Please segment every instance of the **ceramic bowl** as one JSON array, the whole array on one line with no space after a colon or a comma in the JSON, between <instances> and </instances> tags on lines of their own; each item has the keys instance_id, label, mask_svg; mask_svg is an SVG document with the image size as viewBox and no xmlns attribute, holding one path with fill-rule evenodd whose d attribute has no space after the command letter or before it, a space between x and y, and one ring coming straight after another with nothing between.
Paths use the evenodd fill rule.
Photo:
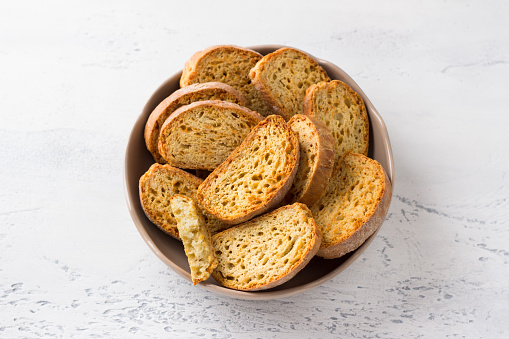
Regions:
<instances>
[{"instance_id":1,"label":"ceramic bowl","mask_svg":"<svg viewBox=\"0 0 509 339\"><path fill-rule=\"evenodd\" d=\"M138 180L154 162L153 158L146 148L143 135L145 123L153 109L164 99L179 88L180 71L168 78L150 97L135 124L130 135L125 153L124 174L124 185L127 203L132 218L142 238L159 259L172 269L191 283L190 271L182 243L165 234L146 217L141 207L138 190ZM356 250L338 259L323 259L315 256L309 264L292 279L284 284L268 290L252 292L232 290L221 286L212 278L197 285L213 292L241 299L256 299L260 300L286 297L309 290L329 280L343 271L358 258L371 243L380 229L381 224L375 233L370 237ZM394 167L391 147L387 129L382 118L360 87L341 69L330 62L316 58L314 59L326 70L331 79L341 80L347 84L362 97L366 106L370 122L370 144L368 156L380 162L394 187ZM249 47L264 55L286 46L274 45L263 45Z\"/></svg>"}]
</instances>

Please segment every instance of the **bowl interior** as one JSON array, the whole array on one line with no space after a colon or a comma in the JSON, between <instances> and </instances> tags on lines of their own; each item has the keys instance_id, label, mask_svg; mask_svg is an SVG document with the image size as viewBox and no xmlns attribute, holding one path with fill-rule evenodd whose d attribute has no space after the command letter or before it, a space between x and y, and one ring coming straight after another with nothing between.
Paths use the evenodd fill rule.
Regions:
<instances>
[{"instance_id":1,"label":"bowl interior","mask_svg":"<svg viewBox=\"0 0 509 339\"><path fill-rule=\"evenodd\" d=\"M154 162L152 157L145 145L143 133L145 124L152 110L164 99L179 88L180 71L166 80L154 93L148 101L133 128L126 149L124 168L124 182L127 204L132 218L140 234L152 251L166 264L183 277L191 282L188 263L184 252L182 243L165 234L149 221L144 213L139 199L138 184L139 179ZM378 229L367 241L356 250L338 259L325 259L318 257L314 257L309 264L292 279L286 283L269 290L252 292L236 291L221 286L212 277L198 285L214 292L242 299L269 299L285 297L302 292L319 285L330 279L344 270L366 249L376 236ZM347 84L362 97L366 106L370 122L370 144L368 156L378 161L384 168L394 187L394 171L393 158L388 133L383 120L359 86L341 69L329 62L315 58L318 63L326 70L331 79L341 80ZM284 46L276 45L251 46L249 47L264 55Z\"/></svg>"}]
</instances>

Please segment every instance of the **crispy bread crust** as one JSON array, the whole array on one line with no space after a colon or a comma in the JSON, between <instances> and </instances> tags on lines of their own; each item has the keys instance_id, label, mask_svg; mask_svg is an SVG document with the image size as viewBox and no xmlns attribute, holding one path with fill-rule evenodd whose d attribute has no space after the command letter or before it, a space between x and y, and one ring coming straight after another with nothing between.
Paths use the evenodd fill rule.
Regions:
<instances>
[{"instance_id":1,"label":"crispy bread crust","mask_svg":"<svg viewBox=\"0 0 509 339\"><path fill-rule=\"evenodd\" d=\"M322 71L323 80L329 81L330 79L326 72L314 59L304 52L297 49L285 47L277 50L264 56L251 70L249 75L255 87L261 94L267 105L272 109L274 113L283 116L287 121L295 114L301 114L304 112L293 112L283 106L279 99L279 95L277 95L270 90L268 85L264 79L263 75L271 63L280 58L285 58L285 53L297 53L301 58L305 60L316 69Z\"/></svg>"},{"instance_id":2,"label":"crispy bread crust","mask_svg":"<svg viewBox=\"0 0 509 339\"><path fill-rule=\"evenodd\" d=\"M194 84L178 90L162 101L152 112L149 117L145 126L144 135L145 141L147 148L151 153L156 161L160 163L165 163L164 158L159 154L158 147L158 139L161 128L167 118L177 109L194 101L215 98L234 102L242 106L246 106L248 101L244 94L232 87L226 84L218 82L210 82L201 84Z\"/></svg>"},{"instance_id":3,"label":"crispy bread crust","mask_svg":"<svg viewBox=\"0 0 509 339\"><path fill-rule=\"evenodd\" d=\"M291 129L292 124L297 121L302 121L306 122L317 141L318 148L315 153L316 159L314 166L310 171L310 175L307 179L307 183L299 196L290 198L290 202L295 202L291 200L295 200L306 205L311 206L319 199L326 189L334 168L335 149L334 148L334 139L326 125L314 118L304 115L299 114L292 117L288 123Z\"/></svg>"},{"instance_id":4,"label":"crispy bread crust","mask_svg":"<svg viewBox=\"0 0 509 339\"><path fill-rule=\"evenodd\" d=\"M261 54L251 49L233 45L218 45L207 48L202 51L196 52L185 64L180 81L181 88L195 83L209 81L220 81L228 84L245 94L250 102L246 106L258 112L264 116L273 114L272 110L267 105L249 78L249 70L262 58Z\"/></svg>"},{"instance_id":5,"label":"crispy bread crust","mask_svg":"<svg viewBox=\"0 0 509 339\"><path fill-rule=\"evenodd\" d=\"M193 192L201 184L203 180L185 171L166 164L155 163L140 177L139 184L139 194L141 204L147 218L165 233L173 237L178 240L181 240L178 234L177 223L173 216L169 215L165 215L161 218L160 214L165 212L164 211L152 209L149 198L149 180L158 172L162 172L169 177L176 177L188 183L191 187ZM228 226L216 220L209 214L198 203L197 206L204 215L209 228L212 234L219 232ZM190 198L196 199L195 194L191 193ZM177 191L175 194L179 194ZM170 192L165 193L170 194Z\"/></svg>"},{"instance_id":6,"label":"crispy bread crust","mask_svg":"<svg viewBox=\"0 0 509 339\"><path fill-rule=\"evenodd\" d=\"M179 240L178 231L176 223L176 219L173 223L164 223L160 221L157 215L158 211L151 210L149 201L148 188L146 185L152 176L159 171L165 172L169 176L178 176L182 179L187 181L192 185L197 187L201 184L202 180L185 171L166 164L162 165L157 162L150 167L148 171L143 174L139 181L139 195L141 204L147 218L165 233ZM172 220L167 215L165 220Z\"/></svg>"},{"instance_id":7,"label":"crispy bread crust","mask_svg":"<svg viewBox=\"0 0 509 339\"><path fill-rule=\"evenodd\" d=\"M362 135L363 141L363 147L356 150L349 150L364 155L368 155L369 137L369 118L363 101L359 94L351 89L347 84L338 80L333 80L328 82L326 81L311 85L307 90L304 99L304 114L315 118L321 121L321 118L317 116L317 109L314 105L318 91L324 91L329 92L333 90L337 87L340 87L347 91L349 96L360 108L360 114L357 118L361 119L366 133ZM336 146L336 161L339 160L344 153L342 154Z\"/></svg>"},{"instance_id":8,"label":"crispy bread crust","mask_svg":"<svg viewBox=\"0 0 509 339\"><path fill-rule=\"evenodd\" d=\"M372 214L364 216L366 219L362 225L358 228L345 240L336 243L324 245L323 241L317 255L326 259L331 259L338 258L348 253L353 251L363 244L382 224L389 208L392 196L392 185L383 167L377 162L378 171L382 172L384 180L383 191L376 203L376 207ZM337 168L334 170L337 171L341 169ZM364 155L357 154L357 156L362 156Z\"/></svg>"},{"instance_id":9,"label":"crispy bread crust","mask_svg":"<svg viewBox=\"0 0 509 339\"><path fill-rule=\"evenodd\" d=\"M277 115L271 115L258 124L244 140L240 146L231 153L229 157L208 176L198 188L197 198L201 205L211 214L220 220L227 224L238 224L270 210L276 207L284 198L292 184L298 168L299 156L300 158L298 139L294 132L290 129L282 117ZM219 211L215 210L210 201L217 198L217 194L209 191L218 177L219 173L226 172L231 163L239 161L245 150L255 140L260 129L266 128L267 124L274 124L286 131L287 143L292 144L293 152L291 161L287 168L286 179L278 182L274 185L274 190L265 196L264 200L246 208L241 212L233 214L223 214Z\"/></svg>"},{"instance_id":10,"label":"crispy bread crust","mask_svg":"<svg viewBox=\"0 0 509 339\"><path fill-rule=\"evenodd\" d=\"M212 273L212 276L221 284L226 287L239 290L250 291L263 290L272 288L280 285L292 279L297 273L303 269L316 254L320 246L322 234L321 234L320 227L316 224L310 211L306 205L300 203L296 203L292 205L286 205L250 221L244 223L228 229L213 236L213 240L219 237L230 237L235 238L235 232L237 232L243 228L248 228L253 222L262 220L268 223L274 214L279 213L283 213L287 210L297 209L295 208L301 209L308 218L311 227L313 227L312 234L312 240L306 249L305 253L300 259L297 264L280 274L275 278L269 281L265 281L261 283L251 284L248 286L240 286L233 284L227 280L223 279L217 267Z\"/></svg>"},{"instance_id":11,"label":"crispy bread crust","mask_svg":"<svg viewBox=\"0 0 509 339\"><path fill-rule=\"evenodd\" d=\"M188 61L186 61L180 81L180 86L185 87L195 83L199 73L199 69L200 63L206 56L219 50L233 51L237 53L241 53L249 57L259 59L263 57L260 53L250 49L234 45L214 45L216 46L211 46L201 51L195 52Z\"/></svg>"},{"instance_id":12,"label":"crispy bread crust","mask_svg":"<svg viewBox=\"0 0 509 339\"><path fill-rule=\"evenodd\" d=\"M202 101L197 101L185 106L183 106L173 112L166 120L160 130L158 146L159 154L165 159L167 163L178 168L207 170L211 171L215 169L218 164L203 163L199 164L181 161L171 157L170 146L165 142L164 137L168 129L175 131L178 127L173 126L177 120L183 117L190 112L197 108L205 109L208 107L213 107L222 108L226 110L234 111L238 114L243 116L247 119L252 121L255 126L257 124L265 118L258 113L247 108L234 103L217 100L206 100ZM179 145L172 145L175 147L179 147Z\"/></svg>"}]
</instances>

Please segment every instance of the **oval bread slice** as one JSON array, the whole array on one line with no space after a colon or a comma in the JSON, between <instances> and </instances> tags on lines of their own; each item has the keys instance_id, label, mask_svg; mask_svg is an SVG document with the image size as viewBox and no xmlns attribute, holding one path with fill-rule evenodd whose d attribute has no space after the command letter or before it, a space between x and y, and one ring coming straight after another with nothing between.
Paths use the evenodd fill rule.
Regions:
<instances>
[{"instance_id":1,"label":"oval bread slice","mask_svg":"<svg viewBox=\"0 0 509 339\"><path fill-rule=\"evenodd\" d=\"M213 246L210 233L203 217L199 211L193 199L182 195L176 195L170 198L170 205L177 222L177 227L184 246L185 253L187 257L190 266L191 276L194 285L207 279L212 271L218 263Z\"/></svg>"},{"instance_id":2,"label":"oval bread slice","mask_svg":"<svg viewBox=\"0 0 509 339\"><path fill-rule=\"evenodd\" d=\"M369 142L369 122L367 112L363 101L359 94L355 92L346 84L338 80L334 80L329 82L323 82L310 86L304 99L304 113L321 121L326 125L334 136L336 153L335 162L337 164L346 151L367 155Z\"/></svg>"},{"instance_id":3,"label":"oval bread slice","mask_svg":"<svg viewBox=\"0 0 509 339\"><path fill-rule=\"evenodd\" d=\"M285 200L291 203L296 202L300 202L310 206L316 202L324 192L327 186L333 170L335 153L334 148L334 138L326 126L318 120L305 115L298 114L293 116L288 123L289 127L295 132L299 140L300 158L297 173L292 186Z\"/></svg>"},{"instance_id":4,"label":"oval bread slice","mask_svg":"<svg viewBox=\"0 0 509 339\"><path fill-rule=\"evenodd\" d=\"M226 84L218 82L207 82L209 83L196 84L177 90L159 104L151 113L145 126L144 135L146 146L153 156L156 162L165 163L158 150L158 140L161 128L166 119L178 108L196 101L209 100L220 100L232 102L246 107L248 101L242 93L234 88Z\"/></svg>"},{"instance_id":5,"label":"oval bread slice","mask_svg":"<svg viewBox=\"0 0 509 339\"><path fill-rule=\"evenodd\" d=\"M168 164L179 168L192 169L213 170L225 160L235 148L239 146L249 133L263 118L259 113L233 103L215 100L199 101L179 108L167 119L161 129L159 140L159 152Z\"/></svg>"},{"instance_id":6,"label":"oval bread slice","mask_svg":"<svg viewBox=\"0 0 509 339\"><path fill-rule=\"evenodd\" d=\"M249 79L249 72L262 57L260 53L250 49L231 45L220 45L207 48L202 51L196 52L185 64L180 81L181 88L192 84L216 81L225 83L235 88L244 94L249 101L247 107L265 116L269 115L273 113Z\"/></svg>"},{"instance_id":7,"label":"oval bread slice","mask_svg":"<svg viewBox=\"0 0 509 339\"><path fill-rule=\"evenodd\" d=\"M282 117L277 115L270 115L256 126L244 140L240 146L234 150L230 156L208 176L198 188L197 199L207 211L224 222L230 224L238 224L277 206L282 200L290 188L297 170L299 158L299 150L298 139L288 126Z\"/></svg>"},{"instance_id":8,"label":"oval bread slice","mask_svg":"<svg viewBox=\"0 0 509 339\"><path fill-rule=\"evenodd\" d=\"M263 98L276 114L280 114L288 121L294 114L304 114L303 102L306 91L311 85L322 81L329 81L330 79L326 72L315 60L305 53L299 50L291 48L281 48L263 57L250 72L250 77L254 85L262 95Z\"/></svg>"},{"instance_id":9,"label":"oval bread slice","mask_svg":"<svg viewBox=\"0 0 509 339\"><path fill-rule=\"evenodd\" d=\"M325 193L311 208L314 217L322 232L322 243L317 255L329 259L340 257L356 249L370 236L375 232L382 223L388 210L392 195L392 189L390 181L381 165L376 161L360 154L347 152L340 161L339 166L335 169Z\"/></svg>"},{"instance_id":10,"label":"oval bread slice","mask_svg":"<svg viewBox=\"0 0 509 339\"><path fill-rule=\"evenodd\" d=\"M238 290L259 290L271 288L280 285L294 277L311 259L319 248L321 239L320 232L308 208L304 204L296 203L292 205L287 205L247 222L224 231L213 236L212 240L219 263L212 275L221 285Z\"/></svg>"},{"instance_id":11,"label":"oval bread slice","mask_svg":"<svg viewBox=\"0 0 509 339\"><path fill-rule=\"evenodd\" d=\"M139 194L142 207L147 217L151 221L164 232L179 240L180 239L177 227L177 223L170 204L170 199L173 195L180 194L195 199L198 186L202 183L201 179L180 169L171 166L167 164L164 165L155 163L142 176L139 181ZM228 227L228 226L215 218L205 211L202 207L198 205L199 210L204 216L207 226L211 233L216 233Z\"/></svg>"}]
</instances>

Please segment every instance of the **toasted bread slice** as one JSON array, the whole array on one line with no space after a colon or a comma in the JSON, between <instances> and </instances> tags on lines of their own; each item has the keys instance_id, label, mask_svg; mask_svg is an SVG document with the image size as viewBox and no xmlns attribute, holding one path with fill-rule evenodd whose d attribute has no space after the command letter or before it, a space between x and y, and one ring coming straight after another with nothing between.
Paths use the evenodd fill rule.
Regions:
<instances>
[{"instance_id":1,"label":"toasted bread slice","mask_svg":"<svg viewBox=\"0 0 509 339\"><path fill-rule=\"evenodd\" d=\"M304 114L303 102L306 91L311 85L322 81L329 81L330 79L326 72L315 60L305 53L299 50L291 48L281 48L272 53L265 55L250 72L250 77L254 85L261 93L263 98L276 114L280 114L288 121L294 114Z\"/></svg>"},{"instance_id":2,"label":"toasted bread slice","mask_svg":"<svg viewBox=\"0 0 509 339\"><path fill-rule=\"evenodd\" d=\"M280 285L294 277L311 259L319 248L321 239L320 231L313 219L312 214L306 206L299 203L287 205L247 222L228 229L213 236L213 243L219 263L212 275L220 284L233 289L242 290L259 290L271 288Z\"/></svg>"},{"instance_id":3,"label":"toasted bread slice","mask_svg":"<svg viewBox=\"0 0 509 339\"><path fill-rule=\"evenodd\" d=\"M332 135L326 126L318 120L305 115L298 114L293 116L288 123L289 127L295 132L299 140L300 158L297 173L292 186L285 199L289 203L296 202L300 202L310 206L316 202L324 192L327 186L334 167L334 140Z\"/></svg>"},{"instance_id":4,"label":"toasted bread slice","mask_svg":"<svg viewBox=\"0 0 509 339\"><path fill-rule=\"evenodd\" d=\"M335 169L325 193L311 208L315 220L320 227L323 235L321 247L317 255L328 259L340 257L358 248L370 236L375 232L382 223L388 210L392 195L392 189L390 181L381 165L376 161L360 154L347 152L340 161L339 166Z\"/></svg>"},{"instance_id":5,"label":"toasted bread slice","mask_svg":"<svg viewBox=\"0 0 509 339\"><path fill-rule=\"evenodd\" d=\"M168 164L179 168L213 170L223 162L235 148L239 146L244 139L257 124L264 119L259 113L233 103L215 100L208 100L195 102L189 105L183 106L173 112L161 128L159 139L159 152Z\"/></svg>"},{"instance_id":6,"label":"toasted bread slice","mask_svg":"<svg viewBox=\"0 0 509 339\"><path fill-rule=\"evenodd\" d=\"M146 146L153 156L156 162L165 163L158 150L158 140L161 128L166 119L178 108L196 101L209 100L220 100L232 102L242 106L246 106L248 102L247 98L239 91L226 84L218 82L207 82L209 83L196 84L177 90L159 104L152 112L149 117L145 126L144 135Z\"/></svg>"},{"instance_id":7,"label":"toasted bread slice","mask_svg":"<svg viewBox=\"0 0 509 339\"><path fill-rule=\"evenodd\" d=\"M173 195L180 194L191 198L196 199L196 192L202 180L180 169L171 166L167 164L163 165L156 163L151 166L147 172L142 175L139 182L139 194L142 207L147 217L164 232L177 239L180 239L177 227L177 223L170 205L170 199ZM228 227L205 211L198 204L198 208L204 216L207 226L211 233L216 233Z\"/></svg>"},{"instance_id":8,"label":"toasted bread slice","mask_svg":"<svg viewBox=\"0 0 509 339\"><path fill-rule=\"evenodd\" d=\"M217 218L228 224L238 224L277 206L284 197L290 188L297 171L299 156L299 150L298 139L281 116L271 115L257 125L232 154L205 179L198 189L197 198L204 208Z\"/></svg>"},{"instance_id":9,"label":"toasted bread slice","mask_svg":"<svg viewBox=\"0 0 509 339\"><path fill-rule=\"evenodd\" d=\"M192 280L194 285L207 279L212 271L218 263L213 246L210 233L203 217L199 211L193 199L182 195L176 195L170 198L170 203L172 211L177 222L177 226L180 237L183 243L185 252L190 266Z\"/></svg>"},{"instance_id":10,"label":"toasted bread slice","mask_svg":"<svg viewBox=\"0 0 509 339\"><path fill-rule=\"evenodd\" d=\"M336 152L335 163L337 164L346 151L367 155L369 142L369 122L367 112L362 98L346 84L338 80L334 80L329 82L323 82L310 86L304 100L304 113L321 121L326 125L334 136Z\"/></svg>"},{"instance_id":11,"label":"toasted bread slice","mask_svg":"<svg viewBox=\"0 0 509 339\"><path fill-rule=\"evenodd\" d=\"M265 116L272 114L271 110L265 103L260 94L253 85L249 77L249 70L262 58L261 54L251 49L230 45L220 45L207 48L202 51L196 52L185 64L180 81L181 88L192 84L216 81L225 83L235 88L243 93L249 100L247 107Z\"/></svg>"}]
</instances>

